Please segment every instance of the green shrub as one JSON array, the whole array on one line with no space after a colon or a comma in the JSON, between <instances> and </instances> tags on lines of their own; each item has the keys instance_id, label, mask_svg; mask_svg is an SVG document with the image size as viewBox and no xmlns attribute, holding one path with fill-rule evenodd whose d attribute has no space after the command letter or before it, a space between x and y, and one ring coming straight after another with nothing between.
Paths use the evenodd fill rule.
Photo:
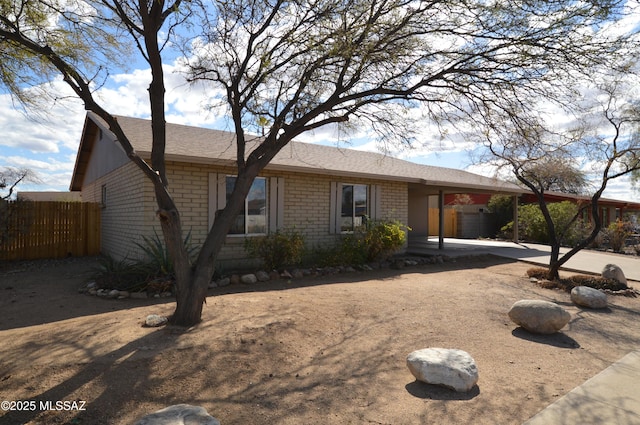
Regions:
<instances>
[{"instance_id":1,"label":"green shrub","mask_svg":"<svg viewBox=\"0 0 640 425\"><path fill-rule=\"evenodd\" d=\"M618 219L614 223L610 223L606 230L605 229L605 234L609 241L609 245L614 252L621 252L625 245L626 240L632 233L632 224L629 222L622 221Z\"/></svg>"},{"instance_id":2,"label":"green shrub","mask_svg":"<svg viewBox=\"0 0 640 425\"><path fill-rule=\"evenodd\" d=\"M364 236L364 244L366 248L367 261L379 260L388 258L402 247L406 241L406 232L402 229L407 228L398 221L379 221L368 224Z\"/></svg>"},{"instance_id":3,"label":"green shrub","mask_svg":"<svg viewBox=\"0 0 640 425\"><path fill-rule=\"evenodd\" d=\"M387 259L403 246L406 240L406 231L407 227L398 221L370 221L365 225L348 234L342 235L337 244L331 247L313 247L313 257L311 262L319 266L357 265L369 262Z\"/></svg>"},{"instance_id":4,"label":"green shrub","mask_svg":"<svg viewBox=\"0 0 640 425\"><path fill-rule=\"evenodd\" d=\"M558 235L564 233L563 237L559 241L562 246L572 246L585 237L590 230L590 226L581 220L571 221L578 211L578 206L568 200L561 202L546 204ZM519 223L519 234L522 239L543 243L548 243L550 239L548 227L541 210L537 204L525 204L518 207ZM513 221L500 229L505 233L511 231L512 233Z\"/></svg>"},{"instance_id":5,"label":"green shrub","mask_svg":"<svg viewBox=\"0 0 640 425\"><path fill-rule=\"evenodd\" d=\"M487 204L489 211L494 214L496 227L501 229L502 234L499 233L498 236L510 239L513 237L512 221L513 219L513 206L514 204L512 196L508 195L492 195ZM504 228L510 223L511 221L511 228Z\"/></svg>"},{"instance_id":6,"label":"green shrub","mask_svg":"<svg viewBox=\"0 0 640 425\"><path fill-rule=\"evenodd\" d=\"M305 243L303 235L293 229L288 230L279 230L262 237L254 237L245 239L245 249L251 256L260 258L268 270L279 270L286 266L300 263L304 252Z\"/></svg>"}]
</instances>

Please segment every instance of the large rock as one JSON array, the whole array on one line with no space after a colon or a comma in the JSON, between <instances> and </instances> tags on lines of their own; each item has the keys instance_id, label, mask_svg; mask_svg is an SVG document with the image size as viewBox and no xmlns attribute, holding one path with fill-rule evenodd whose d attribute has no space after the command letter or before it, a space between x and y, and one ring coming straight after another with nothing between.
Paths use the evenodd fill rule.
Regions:
<instances>
[{"instance_id":1,"label":"large rock","mask_svg":"<svg viewBox=\"0 0 640 425\"><path fill-rule=\"evenodd\" d=\"M433 348L428 348L415 351L409 354L407 358L407 366L415 378L420 381L429 384L438 385L453 389L458 392L467 392L478 382L478 371L474 360L469 354L464 351L455 349Z\"/></svg>"},{"instance_id":2,"label":"large rock","mask_svg":"<svg viewBox=\"0 0 640 425\"><path fill-rule=\"evenodd\" d=\"M601 291L590 287L584 286L577 286L572 289L571 294L571 300L577 305L596 309L605 308L607 307L607 295Z\"/></svg>"},{"instance_id":3,"label":"large rock","mask_svg":"<svg viewBox=\"0 0 640 425\"><path fill-rule=\"evenodd\" d=\"M601 275L604 278L609 279L613 279L622 284L627 285L627 280L621 268L614 264L607 264L603 269Z\"/></svg>"},{"instance_id":4,"label":"large rock","mask_svg":"<svg viewBox=\"0 0 640 425\"><path fill-rule=\"evenodd\" d=\"M134 424L137 425L220 425L220 422L215 418L209 415L207 411L202 407L183 404L174 405L145 416Z\"/></svg>"},{"instance_id":5,"label":"large rock","mask_svg":"<svg viewBox=\"0 0 640 425\"><path fill-rule=\"evenodd\" d=\"M571 317L569 313L560 306L552 302L539 300L520 300L513 304L508 314L511 320L518 325L531 332L541 334L551 334L560 330L570 321Z\"/></svg>"}]
</instances>

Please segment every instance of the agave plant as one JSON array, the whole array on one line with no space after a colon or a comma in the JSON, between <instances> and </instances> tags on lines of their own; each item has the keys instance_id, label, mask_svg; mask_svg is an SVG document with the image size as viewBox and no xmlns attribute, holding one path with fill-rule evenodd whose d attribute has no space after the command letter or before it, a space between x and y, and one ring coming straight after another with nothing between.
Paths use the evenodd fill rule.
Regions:
<instances>
[{"instance_id":1,"label":"agave plant","mask_svg":"<svg viewBox=\"0 0 640 425\"><path fill-rule=\"evenodd\" d=\"M146 267L151 277L174 275L172 262L167 248L162 237L161 238L154 227L154 236L150 237L142 236L143 242L135 244L145 253L145 259L140 261L141 266ZM193 246L191 242L191 229L184 238L184 245L190 258L193 258L197 251L197 247Z\"/></svg>"}]
</instances>

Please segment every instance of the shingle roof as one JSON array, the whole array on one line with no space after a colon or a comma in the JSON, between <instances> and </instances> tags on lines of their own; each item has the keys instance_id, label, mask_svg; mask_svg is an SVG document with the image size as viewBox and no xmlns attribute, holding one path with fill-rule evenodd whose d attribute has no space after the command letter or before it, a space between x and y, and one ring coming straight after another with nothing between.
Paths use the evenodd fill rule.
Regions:
<instances>
[{"instance_id":1,"label":"shingle roof","mask_svg":"<svg viewBox=\"0 0 640 425\"><path fill-rule=\"evenodd\" d=\"M298 142L291 142L276 155L266 169L282 170L343 176L361 177L411 182L450 190L458 189L493 192L522 193L527 192L514 184L460 170L418 164L378 153ZM220 164L235 164L235 133L175 124L167 124L166 159L175 161ZM131 141L135 150L145 158L151 154L151 121L142 119L117 116L117 120ZM114 138L102 120L92 113L87 113L89 118Z\"/></svg>"}]
</instances>

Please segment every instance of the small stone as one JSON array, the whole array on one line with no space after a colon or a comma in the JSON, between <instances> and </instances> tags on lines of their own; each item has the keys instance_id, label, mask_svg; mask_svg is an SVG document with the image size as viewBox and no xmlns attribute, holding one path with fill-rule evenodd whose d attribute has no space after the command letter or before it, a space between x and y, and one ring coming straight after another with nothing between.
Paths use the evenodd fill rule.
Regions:
<instances>
[{"instance_id":1,"label":"small stone","mask_svg":"<svg viewBox=\"0 0 640 425\"><path fill-rule=\"evenodd\" d=\"M146 316L145 325L147 327L157 327L165 325L168 321L167 317L162 316L154 314L153 314Z\"/></svg>"},{"instance_id":2,"label":"small stone","mask_svg":"<svg viewBox=\"0 0 640 425\"><path fill-rule=\"evenodd\" d=\"M224 277L226 278L222 278L217 281L217 285L218 287L222 287L227 286L231 284L231 279L228 277Z\"/></svg>"},{"instance_id":3,"label":"small stone","mask_svg":"<svg viewBox=\"0 0 640 425\"><path fill-rule=\"evenodd\" d=\"M110 298L116 298L120 295L120 291L115 289L109 291L107 295Z\"/></svg>"},{"instance_id":4,"label":"small stone","mask_svg":"<svg viewBox=\"0 0 640 425\"><path fill-rule=\"evenodd\" d=\"M293 278L298 279L300 279L304 277L304 274L302 270L298 269L294 269L291 274Z\"/></svg>"},{"instance_id":5,"label":"small stone","mask_svg":"<svg viewBox=\"0 0 640 425\"><path fill-rule=\"evenodd\" d=\"M230 278L230 284L239 284L240 282L240 276L236 274L233 274Z\"/></svg>"},{"instance_id":6,"label":"small stone","mask_svg":"<svg viewBox=\"0 0 640 425\"><path fill-rule=\"evenodd\" d=\"M269 276L270 280L276 280L280 279L280 274L276 271L274 270L269 273Z\"/></svg>"},{"instance_id":7,"label":"small stone","mask_svg":"<svg viewBox=\"0 0 640 425\"><path fill-rule=\"evenodd\" d=\"M130 297L130 293L127 291L119 291L118 299L123 299L128 298Z\"/></svg>"},{"instance_id":8,"label":"small stone","mask_svg":"<svg viewBox=\"0 0 640 425\"><path fill-rule=\"evenodd\" d=\"M478 380L478 372L476 364L474 360L467 352L456 349L432 348L428 348L415 351L409 354L406 361L409 369L412 374L417 380L430 384L438 385L453 389L458 392L466 392L472 389Z\"/></svg>"},{"instance_id":9,"label":"small stone","mask_svg":"<svg viewBox=\"0 0 640 425\"><path fill-rule=\"evenodd\" d=\"M585 286L577 286L572 289L571 294L571 300L577 305L596 309L607 308L607 295L597 289Z\"/></svg>"},{"instance_id":10,"label":"small stone","mask_svg":"<svg viewBox=\"0 0 640 425\"><path fill-rule=\"evenodd\" d=\"M87 290L87 292L88 294L93 295L97 295L97 290L94 288Z\"/></svg>"},{"instance_id":11,"label":"small stone","mask_svg":"<svg viewBox=\"0 0 640 425\"><path fill-rule=\"evenodd\" d=\"M270 280L270 278L269 274L265 271L261 270L261 271L256 272L255 276L259 282L265 282Z\"/></svg>"},{"instance_id":12,"label":"small stone","mask_svg":"<svg viewBox=\"0 0 640 425\"><path fill-rule=\"evenodd\" d=\"M255 274L245 274L240 277L240 281L245 284L254 284L258 282L257 278Z\"/></svg>"},{"instance_id":13,"label":"small stone","mask_svg":"<svg viewBox=\"0 0 640 425\"><path fill-rule=\"evenodd\" d=\"M135 423L135 425L220 425L219 420L209 415L207 411L202 407L184 404L180 404L167 407L145 416Z\"/></svg>"},{"instance_id":14,"label":"small stone","mask_svg":"<svg viewBox=\"0 0 640 425\"><path fill-rule=\"evenodd\" d=\"M395 259L391 265L391 268L398 270L404 268L406 264L404 260L400 259Z\"/></svg>"},{"instance_id":15,"label":"small stone","mask_svg":"<svg viewBox=\"0 0 640 425\"><path fill-rule=\"evenodd\" d=\"M130 298L135 299L146 299L148 298L148 294L145 292L132 292L134 293L130 293Z\"/></svg>"},{"instance_id":16,"label":"small stone","mask_svg":"<svg viewBox=\"0 0 640 425\"><path fill-rule=\"evenodd\" d=\"M563 328L571 319L571 315L559 305L548 301L538 300L520 300L513 304L508 313L508 315L513 322L531 332L541 334L551 334L556 332Z\"/></svg>"},{"instance_id":17,"label":"small stone","mask_svg":"<svg viewBox=\"0 0 640 425\"><path fill-rule=\"evenodd\" d=\"M168 298L173 296L172 292L168 291L167 291L160 293L160 297L164 298Z\"/></svg>"},{"instance_id":18,"label":"small stone","mask_svg":"<svg viewBox=\"0 0 640 425\"><path fill-rule=\"evenodd\" d=\"M280 275L281 278L286 279L291 279L294 277L286 270L284 270Z\"/></svg>"},{"instance_id":19,"label":"small stone","mask_svg":"<svg viewBox=\"0 0 640 425\"><path fill-rule=\"evenodd\" d=\"M86 288L88 289L92 289L97 287L97 283L94 281L90 281L92 282L87 283Z\"/></svg>"},{"instance_id":20,"label":"small stone","mask_svg":"<svg viewBox=\"0 0 640 425\"><path fill-rule=\"evenodd\" d=\"M208 286L208 289L212 289L218 287L218 283L215 281L211 281Z\"/></svg>"}]
</instances>

